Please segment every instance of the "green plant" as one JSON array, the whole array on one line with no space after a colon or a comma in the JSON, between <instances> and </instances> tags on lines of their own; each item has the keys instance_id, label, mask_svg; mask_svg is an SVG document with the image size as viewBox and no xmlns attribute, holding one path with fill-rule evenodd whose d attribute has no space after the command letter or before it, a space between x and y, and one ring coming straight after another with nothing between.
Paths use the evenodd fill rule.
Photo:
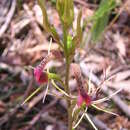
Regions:
<instances>
[{"instance_id":1,"label":"green plant","mask_svg":"<svg viewBox=\"0 0 130 130\"><path fill-rule=\"evenodd\" d=\"M92 35L92 39L95 43L98 39L99 41L99 39L105 28L108 23L110 12L111 14L112 8L113 10L116 6L116 1L114 0L102 0L97 11L96 11L91 19L93 21L93 25L91 31Z\"/></svg>"},{"instance_id":2,"label":"green plant","mask_svg":"<svg viewBox=\"0 0 130 130\"><path fill-rule=\"evenodd\" d=\"M62 26L63 38L61 39L56 30L54 26L50 24L46 10L44 1L42 0L38 0L39 5L41 8L43 16L43 26L45 30L49 33L50 33L64 53L65 62L66 64L66 69L65 80L63 81L58 74L50 73L48 69L45 72L45 67L47 63L55 57L60 58L61 58L60 54L58 52L54 51L50 51L50 46L48 51L48 55L43 59L39 65L34 68L34 75L36 80L41 86L25 100L23 104L25 103L34 95L41 89L44 83L47 83L47 88L45 94L46 92L47 94L49 83L52 83L53 86L63 94L65 99L67 103L68 119L68 130L74 130L79 124L84 116L85 116L92 125L95 130L97 130L96 126L93 123L89 117L87 113L87 110L89 106L91 106L99 110L112 114L117 115L113 113L106 110L102 110L102 109L97 107L96 104L103 102L109 99L117 93L120 91L115 92L111 97L107 97L102 99L96 100L96 95L98 91L98 90L93 93L92 92L92 88L90 84L86 82L85 84L78 64L71 64L75 53L75 51L80 45L82 41L83 29L81 26L82 11L80 10L78 14L77 21L77 26L73 37L69 32L70 28L72 28L74 19L74 4L73 0L57 0L56 3L56 8L59 15ZM105 27L111 10L115 7L115 1L113 0L107 0L105 1L103 0L99 8L91 19L90 21L94 21L94 24L92 28L92 38L94 41L98 39ZM75 78L77 82L78 97L73 97L70 91L69 84L70 64L73 69ZM59 82L63 88L62 89L54 82ZM81 117L79 119L80 113L81 112L83 113ZM87 90L85 89L86 87L87 85ZM46 93L44 97L45 100ZM103 18L105 18L104 20L103 22ZM51 46L51 42L50 40L50 44Z\"/></svg>"}]
</instances>

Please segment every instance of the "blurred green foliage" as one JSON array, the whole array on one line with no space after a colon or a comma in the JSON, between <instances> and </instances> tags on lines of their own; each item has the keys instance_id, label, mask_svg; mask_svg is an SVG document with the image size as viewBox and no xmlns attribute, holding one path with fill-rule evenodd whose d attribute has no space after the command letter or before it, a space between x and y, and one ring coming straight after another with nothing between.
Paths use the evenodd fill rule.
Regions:
<instances>
[{"instance_id":1,"label":"blurred green foliage","mask_svg":"<svg viewBox=\"0 0 130 130\"><path fill-rule=\"evenodd\" d=\"M101 35L103 32L108 22L109 18L109 16L111 12L116 6L116 1L114 0L102 0L99 7L92 17L92 21L94 21L91 31L91 35L93 42L96 42L101 36Z\"/></svg>"}]
</instances>

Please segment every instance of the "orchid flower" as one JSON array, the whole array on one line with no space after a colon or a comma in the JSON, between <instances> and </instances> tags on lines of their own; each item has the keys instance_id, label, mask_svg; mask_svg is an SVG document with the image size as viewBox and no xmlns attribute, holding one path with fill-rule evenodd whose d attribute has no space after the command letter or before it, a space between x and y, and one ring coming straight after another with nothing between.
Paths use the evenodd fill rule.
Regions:
<instances>
[{"instance_id":1,"label":"orchid flower","mask_svg":"<svg viewBox=\"0 0 130 130\"><path fill-rule=\"evenodd\" d=\"M32 66L33 71L34 69L34 75L36 81L38 81L36 82L40 84L40 87L35 90L30 96L26 98L22 104L23 105L29 100L38 92L41 90L42 86L42 84L47 83L47 87L45 93L43 97L43 103L44 101L48 91L49 83L48 72L49 74L49 68L47 68L47 72L44 71L46 65L50 60L52 57L52 53L50 53L51 43L52 45L52 40L51 38L48 51L48 55L43 59L39 65L34 68Z\"/></svg>"},{"instance_id":2,"label":"orchid flower","mask_svg":"<svg viewBox=\"0 0 130 130\"><path fill-rule=\"evenodd\" d=\"M34 74L36 81L40 84L47 83L48 81L48 76L46 72L42 72L44 71L39 67L36 67L34 70Z\"/></svg>"},{"instance_id":3,"label":"orchid flower","mask_svg":"<svg viewBox=\"0 0 130 130\"><path fill-rule=\"evenodd\" d=\"M81 94L81 92L79 92L77 101L77 105L80 107L85 101L87 107L88 106L91 104L91 100L92 101L90 96L86 93L84 94L86 95Z\"/></svg>"},{"instance_id":4,"label":"orchid flower","mask_svg":"<svg viewBox=\"0 0 130 130\"><path fill-rule=\"evenodd\" d=\"M109 96L101 99L96 100L97 92L99 91L95 91L93 94L92 90L92 86L90 81L89 79L89 84L87 84L87 87L88 91L86 91L85 87L85 83L83 79L80 71L80 67L76 64L72 64L75 78L77 82L78 90L78 94L77 103L78 107L77 109L83 108L82 107L83 103L87 104L86 105L86 109L83 113L81 117L74 126L73 128L75 129L79 124L82 120L83 117L85 116L92 125L95 130L98 130L94 124L91 120L87 113L87 110L89 106L91 106L98 110L114 115L118 116L118 114L108 111L98 107L98 106L95 105L98 104L108 100L121 91L121 89L120 89ZM72 115L73 116L74 114L74 110ZM77 113L77 117L78 115L80 113ZM74 109L75 111L77 110L75 109ZM97 89L99 89L98 87Z\"/></svg>"}]
</instances>

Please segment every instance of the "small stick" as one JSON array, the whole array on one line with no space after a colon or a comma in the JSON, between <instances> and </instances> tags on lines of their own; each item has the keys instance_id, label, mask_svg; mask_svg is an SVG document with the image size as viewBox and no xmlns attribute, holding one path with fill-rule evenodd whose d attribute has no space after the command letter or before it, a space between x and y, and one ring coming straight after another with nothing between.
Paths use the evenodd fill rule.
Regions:
<instances>
[{"instance_id":1,"label":"small stick","mask_svg":"<svg viewBox=\"0 0 130 130\"><path fill-rule=\"evenodd\" d=\"M5 32L6 31L13 16L15 11L16 5L16 0L13 0L12 3L11 8L9 12L6 17L6 21L5 22L0 29L0 37L2 37L2 36Z\"/></svg>"}]
</instances>

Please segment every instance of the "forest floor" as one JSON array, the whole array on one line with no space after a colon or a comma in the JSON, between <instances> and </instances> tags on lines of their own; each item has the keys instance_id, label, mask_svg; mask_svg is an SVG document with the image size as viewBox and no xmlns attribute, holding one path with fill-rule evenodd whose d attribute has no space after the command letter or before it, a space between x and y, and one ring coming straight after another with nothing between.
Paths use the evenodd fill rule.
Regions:
<instances>
[{"instance_id":1,"label":"forest floor","mask_svg":"<svg viewBox=\"0 0 130 130\"><path fill-rule=\"evenodd\" d=\"M62 99L55 97L51 95L47 95L45 102L42 102L44 91L42 90L23 106L20 105L32 92L38 88L38 85L34 79L33 72L34 71L27 66L31 66L35 67L47 54L51 35L47 34L42 26L42 13L36 1L30 0L4 0L0 2L0 130L67 130L67 119L66 102ZM115 116L92 109L89 110L90 116L99 130L130 130L130 55L130 0L123 0L121 5L116 9L116 13L120 13L120 15L105 31L102 37L101 41L92 46L85 43L85 46L77 52L80 57L80 62L84 62L82 69L82 71L87 81L89 78L87 71L93 71L92 83L97 86L93 78L94 76L98 81L102 82L104 78L104 70L108 71L106 75L108 77L113 77L109 80L106 80L104 84L108 89L108 91L102 91L99 96L102 97L109 95L109 91L115 91L122 88L122 91L109 101L97 105L102 108L106 108L111 111L116 113L120 116ZM74 0L75 6L75 14L76 16L80 7L83 9L83 19L93 15L94 11L98 8L99 2L88 0ZM54 24L59 34L62 36L61 30L61 26L58 15L55 8L55 0L50 0L46 2L47 12L49 16L49 20ZM56 60L49 62L50 70L54 72L59 73L64 77L65 69L65 65L63 61ZM80 130L91 130L93 129L85 118L78 128ZM76 83L74 79L70 78L70 86L73 93L76 89ZM59 50L58 46L54 40L50 49ZM59 92L50 85L49 89L60 96ZM111 23L115 15L113 14L110 18L109 23ZM88 25L85 29L87 36L87 30L92 25Z\"/></svg>"}]
</instances>

